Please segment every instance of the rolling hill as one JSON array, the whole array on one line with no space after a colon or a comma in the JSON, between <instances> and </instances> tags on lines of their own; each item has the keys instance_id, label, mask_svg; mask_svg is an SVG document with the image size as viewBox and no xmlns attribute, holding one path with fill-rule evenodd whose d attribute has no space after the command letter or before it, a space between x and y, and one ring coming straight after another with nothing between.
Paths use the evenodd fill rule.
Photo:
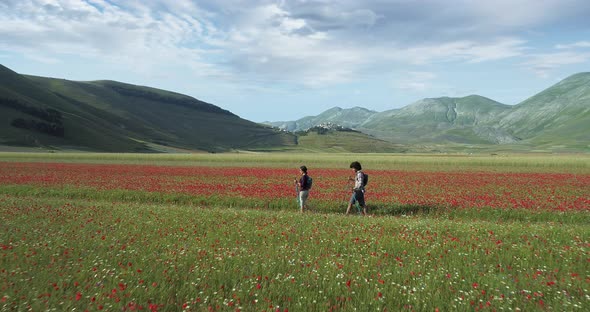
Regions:
<instances>
[{"instance_id":1,"label":"rolling hill","mask_svg":"<svg viewBox=\"0 0 590 312\"><path fill-rule=\"evenodd\" d=\"M398 153L405 152L411 149L418 150L414 147L410 148L401 144L397 144L376 138L359 131L329 123L326 123L321 125L313 127L307 130L296 132L297 138L297 147L290 150L302 152L320 152L329 153L333 152L362 153Z\"/></svg>"},{"instance_id":2,"label":"rolling hill","mask_svg":"<svg viewBox=\"0 0 590 312\"><path fill-rule=\"evenodd\" d=\"M296 145L296 136L240 118L214 105L180 94L148 87L132 85L113 81L92 81L86 82L22 75L0 65L0 145L47 148L61 150L79 150L113 152L225 151L236 149L264 149Z\"/></svg>"}]
</instances>

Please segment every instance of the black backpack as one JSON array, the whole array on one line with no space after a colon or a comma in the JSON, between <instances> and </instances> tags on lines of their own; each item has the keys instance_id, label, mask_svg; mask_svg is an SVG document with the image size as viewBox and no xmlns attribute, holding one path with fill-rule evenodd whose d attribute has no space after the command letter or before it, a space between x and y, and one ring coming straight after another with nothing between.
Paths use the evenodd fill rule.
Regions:
<instances>
[{"instance_id":1,"label":"black backpack","mask_svg":"<svg viewBox=\"0 0 590 312\"><path fill-rule=\"evenodd\" d=\"M369 177L368 174L367 174L363 172L362 175L363 173L362 182L362 186L363 188L366 187L366 186L368 182Z\"/></svg>"}]
</instances>

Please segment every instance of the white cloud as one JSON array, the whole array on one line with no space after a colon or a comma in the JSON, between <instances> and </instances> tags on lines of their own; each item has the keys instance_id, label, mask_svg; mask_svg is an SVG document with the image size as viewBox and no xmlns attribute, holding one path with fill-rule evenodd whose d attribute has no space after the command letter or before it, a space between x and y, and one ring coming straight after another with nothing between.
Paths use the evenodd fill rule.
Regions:
<instances>
[{"instance_id":1,"label":"white cloud","mask_svg":"<svg viewBox=\"0 0 590 312\"><path fill-rule=\"evenodd\" d=\"M249 12L243 12L242 18L231 28L225 41L219 43L227 53L231 66L243 74L251 75L259 79L271 81L288 81L310 86L314 86L346 81L352 77L360 65L364 62L362 50L343 45L324 32L315 31L302 19L293 17L287 12L275 5L250 8Z\"/></svg>"},{"instance_id":2,"label":"white cloud","mask_svg":"<svg viewBox=\"0 0 590 312\"><path fill-rule=\"evenodd\" d=\"M319 8L313 16L311 10L299 7L290 12L276 4L241 9L241 14L231 29L226 40L220 44L229 53L231 67L243 74L252 74L261 79L288 81L310 86L316 86L349 81L377 70L386 70L406 64L415 64L426 65L432 62L466 62L477 63L510 58L522 55L525 50L526 41L515 37L486 38L486 40L452 40L445 42L418 42L410 44L378 37L368 43L365 38L367 34L360 35L354 30L342 30L351 27L342 22L342 16L351 14L343 7L338 14L331 5ZM372 25L379 19L376 17L365 25ZM359 12L355 8L351 12Z\"/></svg>"},{"instance_id":3,"label":"white cloud","mask_svg":"<svg viewBox=\"0 0 590 312\"><path fill-rule=\"evenodd\" d=\"M414 46L406 47L393 46L389 47L380 47L373 51L374 57L378 57L383 54L382 58L392 61L417 65L427 65L432 63L449 62L479 63L504 59L522 56L527 49L525 45L526 41L515 38L501 38L494 41L489 42L467 41L469 40L455 41L451 41L439 44L418 45Z\"/></svg>"},{"instance_id":4,"label":"white cloud","mask_svg":"<svg viewBox=\"0 0 590 312\"><path fill-rule=\"evenodd\" d=\"M49 64L58 64L62 63L62 60L56 58L50 57L45 57L41 55L31 54L27 56L30 60L33 60L40 63Z\"/></svg>"},{"instance_id":5,"label":"white cloud","mask_svg":"<svg viewBox=\"0 0 590 312\"><path fill-rule=\"evenodd\" d=\"M590 48L590 41L580 41L570 44L559 44L554 47L557 49L569 49L586 48Z\"/></svg>"},{"instance_id":6,"label":"white cloud","mask_svg":"<svg viewBox=\"0 0 590 312\"><path fill-rule=\"evenodd\" d=\"M590 61L590 53L579 53L567 51L565 52L560 52L531 55L529 60L524 63L523 65L531 69L537 76L545 78L549 76L551 71L563 66L568 65L584 63Z\"/></svg>"},{"instance_id":7,"label":"white cloud","mask_svg":"<svg viewBox=\"0 0 590 312\"><path fill-rule=\"evenodd\" d=\"M343 0L338 2L321 0L296 1L240 0L155 0L151 1L129 0L5 0L0 3L0 50L24 52L29 58L47 62L66 61L69 54L146 73L157 72L176 66L190 69L193 76L221 79L246 83L294 83L300 86L321 86L350 81L377 71L386 72L412 64L422 66L443 62L476 64L519 57L531 52L524 34L527 30L568 18L574 23L590 13L590 5L587 1L575 0L548 1L522 0L518 1L500 0L492 2L463 0L449 1L427 0L417 3L413 1ZM530 62L531 66L542 68L559 66L560 62L548 60L552 57L536 54ZM586 48L590 42L580 41L569 45L560 45L557 49ZM415 89L427 87L419 84L407 84Z\"/></svg>"},{"instance_id":8,"label":"white cloud","mask_svg":"<svg viewBox=\"0 0 590 312\"><path fill-rule=\"evenodd\" d=\"M436 74L431 72L407 72L404 77L398 80L394 83L395 87L402 90L417 92L423 92L431 88L431 81L436 78Z\"/></svg>"},{"instance_id":9,"label":"white cloud","mask_svg":"<svg viewBox=\"0 0 590 312\"><path fill-rule=\"evenodd\" d=\"M539 25L567 16L577 15L576 8L583 10L588 7L584 0L565 0L549 1L527 0L516 0L474 1L466 0L464 1L459 1L468 13L468 15L472 21L478 22L490 28L508 28Z\"/></svg>"},{"instance_id":10,"label":"white cloud","mask_svg":"<svg viewBox=\"0 0 590 312\"><path fill-rule=\"evenodd\" d=\"M0 48L5 50L22 51L30 59L63 59L70 55L86 58L95 62L104 62L128 67L132 70L144 70L148 68L157 68L164 64L182 64L189 68L197 68L207 74L221 74L221 70L206 60L210 52L198 46L204 32L215 34L215 30L210 28L210 24L200 23L199 19L191 16L188 11L177 14L166 11L156 11L140 2L125 1L122 5L104 1L45 0L23 0L5 4L6 8L0 15ZM192 6L189 2L175 2L175 7L186 8Z\"/></svg>"}]
</instances>

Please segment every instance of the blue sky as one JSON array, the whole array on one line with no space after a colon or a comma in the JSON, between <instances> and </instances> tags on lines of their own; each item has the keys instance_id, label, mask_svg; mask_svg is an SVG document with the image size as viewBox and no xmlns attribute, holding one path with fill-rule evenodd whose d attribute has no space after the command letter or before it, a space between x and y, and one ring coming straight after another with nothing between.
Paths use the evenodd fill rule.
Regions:
<instances>
[{"instance_id":1,"label":"blue sky","mask_svg":"<svg viewBox=\"0 0 590 312\"><path fill-rule=\"evenodd\" d=\"M257 0L85 0L0 0L0 63L19 73L75 80L95 80L106 79L159 88L186 94L229 110L242 117L254 121L285 121L318 114L335 106L346 108L359 106L378 111L402 107L426 97L481 95L506 104L516 104L574 73L590 71L590 0L497 0L493 1L447 0L366 0L362 1L292 0L273 1Z\"/></svg>"}]
</instances>

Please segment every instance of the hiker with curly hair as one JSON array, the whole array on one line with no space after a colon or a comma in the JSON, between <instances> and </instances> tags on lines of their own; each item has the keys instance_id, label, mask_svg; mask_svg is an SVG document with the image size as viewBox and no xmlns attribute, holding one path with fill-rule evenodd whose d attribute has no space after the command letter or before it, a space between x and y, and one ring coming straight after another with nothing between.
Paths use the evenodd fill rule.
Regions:
<instances>
[{"instance_id":1,"label":"hiker with curly hair","mask_svg":"<svg viewBox=\"0 0 590 312\"><path fill-rule=\"evenodd\" d=\"M358 211L364 215L368 214L367 213L367 208L364 195L365 193L365 188L368 178L368 177L362 170L362 165L357 161L355 161L350 164L350 168L354 170L354 177L350 177L348 181L354 181L354 186L352 190L352 195L349 202L346 210L346 214L348 215L352 206L356 204Z\"/></svg>"}]
</instances>

